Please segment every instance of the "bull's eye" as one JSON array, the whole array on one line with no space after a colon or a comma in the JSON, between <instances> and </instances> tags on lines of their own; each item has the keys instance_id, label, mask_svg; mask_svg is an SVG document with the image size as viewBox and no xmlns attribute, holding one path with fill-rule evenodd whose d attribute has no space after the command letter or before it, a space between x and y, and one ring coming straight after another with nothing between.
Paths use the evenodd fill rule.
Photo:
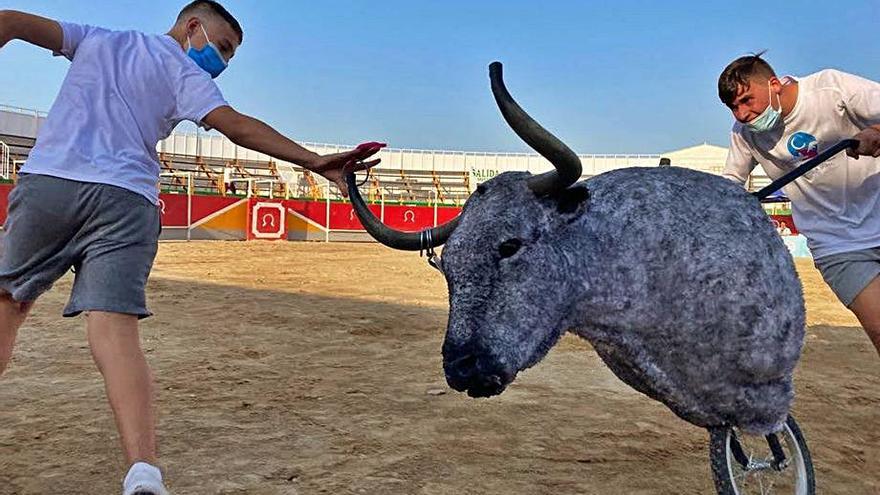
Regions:
<instances>
[{"instance_id":1,"label":"bull's eye","mask_svg":"<svg viewBox=\"0 0 880 495\"><path fill-rule=\"evenodd\" d=\"M508 258L514 255L518 252L522 245L522 240L515 238L503 242L499 247L499 253L502 259L504 258Z\"/></svg>"}]
</instances>

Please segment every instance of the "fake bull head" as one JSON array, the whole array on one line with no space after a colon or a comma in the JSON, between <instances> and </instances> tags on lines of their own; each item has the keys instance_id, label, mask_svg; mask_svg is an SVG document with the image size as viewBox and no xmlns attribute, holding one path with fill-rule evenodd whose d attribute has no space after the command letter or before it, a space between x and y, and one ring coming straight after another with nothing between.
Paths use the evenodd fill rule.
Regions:
<instances>
[{"instance_id":1,"label":"fake bull head","mask_svg":"<svg viewBox=\"0 0 880 495\"><path fill-rule=\"evenodd\" d=\"M366 230L379 242L395 249L418 251L444 245L443 270L449 287L450 315L443 351L445 375L451 387L475 397L499 394L514 378L519 371L538 362L566 330L566 316L574 303L571 277L566 275L569 253L562 247L573 219L585 212L589 195L585 187L571 187L581 175L581 162L574 152L530 117L513 99L503 83L501 63L490 64L490 77L493 94L505 120L524 141L553 164L556 170L534 176L528 173L505 173L479 186L466 203L460 216L444 225L422 232L399 232L388 227L372 214L358 192L353 172L346 177L354 209Z\"/></svg>"}]
</instances>

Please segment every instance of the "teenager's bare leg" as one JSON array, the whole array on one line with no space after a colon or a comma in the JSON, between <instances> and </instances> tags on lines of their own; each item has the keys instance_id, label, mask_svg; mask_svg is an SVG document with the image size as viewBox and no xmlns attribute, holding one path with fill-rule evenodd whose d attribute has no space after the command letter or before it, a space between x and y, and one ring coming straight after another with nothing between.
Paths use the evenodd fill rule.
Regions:
<instances>
[{"instance_id":1,"label":"teenager's bare leg","mask_svg":"<svg viewBox=\"0 0 880 495\"><path fill-rule=\"evenodd\" d=\"M22 303L14 301L9 293L0 293L0 375L2 375L11 360L13 350L17 334L19 328L25 320L33 303Z\"/></svg>"},{"instance_id":2,"label":"teenager's bare leg","mask_svg":"<svg viewBox=\"0 0 880 495\"><path fill-rule=\"evenodd\" d=\"M140 461L155 464L156 458L155 415L153 407L153 395L152 373L141 349L137 316L114 313L91 312L86 316L89 342L94 361L104 377L106 391L114 416L128 464Z\"/></svg>"},{"instance_id":3,"label":"teenager's bare leg","mask_svg":"<svg viewBox=\"0 0 880 495\"><path fill-rule=\"evenodd\" d=\"M880 355L880 277L876 277L867 287L860 292L850 307L857 317Z\"/></svg>"}]
</instances>

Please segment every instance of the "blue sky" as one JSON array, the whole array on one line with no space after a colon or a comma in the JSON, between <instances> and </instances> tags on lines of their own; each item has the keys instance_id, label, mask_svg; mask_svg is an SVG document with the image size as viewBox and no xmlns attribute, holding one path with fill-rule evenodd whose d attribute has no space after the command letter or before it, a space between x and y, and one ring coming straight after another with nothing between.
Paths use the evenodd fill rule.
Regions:
<instances>
[{"instance_id":1,"label":"blue sky","mask_svg":"<svg viewBox=\"0 0 880 495\"><path fill-rule=\"evenodd\" d=\"M239 110L261 118L296 140L342 143L387 140L392 147L492 151L523 151L527 149L502 122L488 88L487 64L495 59L504 62L508 88L526 109L580 153L645 153L666 151L706 141L726 146L732 117L716 98L717 75L729 61L744 53L768 48L767 58L779 73L802 75L830 66L880 81L880 9L876 0L828 1L616 1L426 0L338 1L227 0L223 3L243 24L246 39L230 67L218 80L229 102ZM2 7L27 11L58 19L115 28L164 33L185 1L153 0L6 0ZM64 75L67 62L17 41L0 50L0 103L48 110Z\"/></svg>"}]
</instances>

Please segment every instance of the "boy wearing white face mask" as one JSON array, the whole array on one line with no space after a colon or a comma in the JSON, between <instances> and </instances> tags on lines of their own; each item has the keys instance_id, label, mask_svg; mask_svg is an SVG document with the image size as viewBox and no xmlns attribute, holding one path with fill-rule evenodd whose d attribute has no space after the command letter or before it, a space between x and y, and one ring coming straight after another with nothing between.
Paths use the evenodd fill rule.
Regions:
<instances>
[{"instance_id":1,"label":"boy wearing white face mask","mask_svg":"<svg viewBox=\"0 0 880 495\"><path fill-rule=\"evenodd\" d=\"M780 80L768 63L758 55L740 57L725 68L718 80L719 97L731 110L736 120L732 130L730 151L724 171L724 176L744 184L758 162L772 179L776 179L843 139L854 138L860 142L858 149L836 156L784 188L784 192L791 199L794 219L799 231L806 236L817 267L838 298L858 317L876 349L880 354L880 158L880 83L835 70L825 70L800 78L786 77Z\"/></svg>"},{"instance_id":2,"label":"boy wearing white face mask","mask_svg":"<svg viewBox=\"0 0 880 495\"><path fill-rule=\"evenodd\" d=\"M88 339L95 362L102 373L129 469L123 481L123 495L163 495L167 493L157 463L151 373L139 345L138 320L151 315L146 307L145 286L156 253L160 226L157 185L160 169L155 145L185 119L220 131L237 144L299 165L332 180L346 193L342 169L363 170L379 161L362 162L383 146L375 142L349 152L320 156L299 146L259 120L240 114L231 108L212 79L224 71L244 38L240 24L226 9L212 0L197 0L184 7L168 34L152 35L132 31L118 32L89 26L58 22L18 11L0 11L0 48L15 38L45 48L72 61L67 76L10 197L8 217L0 248L0 375L10 362L17 331L36 299L73 266L76 274L65 317L86 313Z\"/></svg>"}]
</instances>

